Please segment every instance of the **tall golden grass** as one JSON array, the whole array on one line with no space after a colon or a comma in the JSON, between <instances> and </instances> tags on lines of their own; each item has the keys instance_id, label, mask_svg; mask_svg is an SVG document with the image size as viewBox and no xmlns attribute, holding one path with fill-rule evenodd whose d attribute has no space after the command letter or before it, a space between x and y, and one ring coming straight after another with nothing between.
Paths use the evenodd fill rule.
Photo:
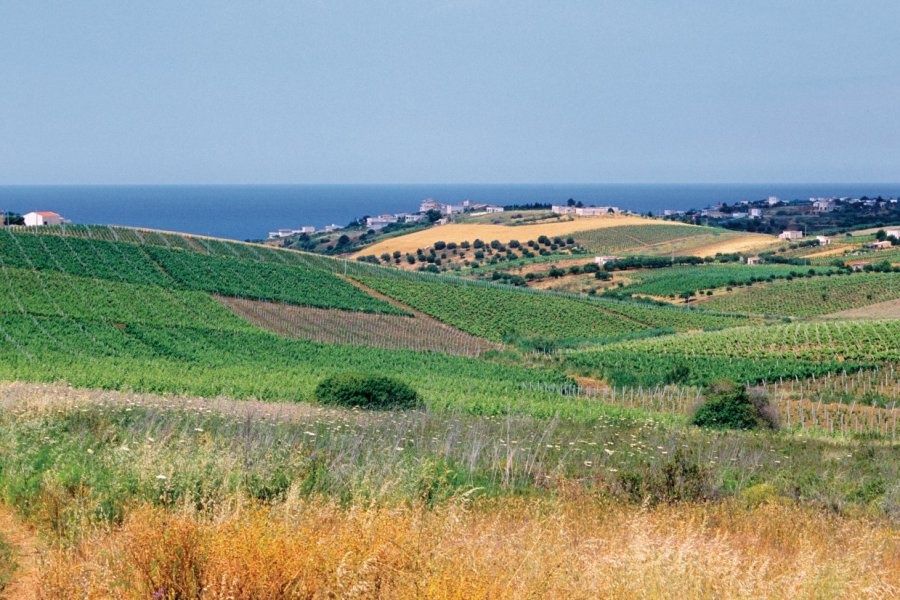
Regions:
<instances>
[{"instance_id":1,"label":"tall golden grass","mask_svg":"<svg viewBox=\"0 0 900 600\"><path fill-rule=\"evenodd\" d=\"M143 505L133 509L121 525L95 530L75 546L47 552L36 594L42 598L213 598L217 599L344 598L888 598L900 595L900 535L888 523L836 516L774 501L763 501L752 507L740 504L690 504L650 507L616 505L579 492L554 499L509 499L471 503L461 499L427 511L419 507L341 507L329 502L302 500L297 495L268 508L235 500L227 510L201 515L188 508L172 512Z\"/></svg>"}]
</instances>

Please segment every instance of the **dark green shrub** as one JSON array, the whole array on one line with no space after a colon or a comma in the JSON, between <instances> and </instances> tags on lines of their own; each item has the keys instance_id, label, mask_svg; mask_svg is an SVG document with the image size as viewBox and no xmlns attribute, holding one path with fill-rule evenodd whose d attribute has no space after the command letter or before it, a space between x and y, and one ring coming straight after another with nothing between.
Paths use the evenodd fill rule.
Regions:
<instances>
[{"instance_id":1,"label":"dark green shrub","mask_svg":"<svg viewBox=\"0 0 900 600\"><path fill-rule=\"evenodd\" d=\"M314 395L320 403L324 404L374 409L415 408L422 406L422 401L417 392L404 382L383 376L348 373L343 373L326 378L317 385Z\"/></svg>"},{"instance_id":2,"label":"dark green shrub","mask_svg":"<svg viewBox=\"0 0 900 600\"><path fill-rule=\"evenodd\" d=\"M692 418L692 423L698 426L725 429L754 429L762 427L777 428L777 416L769 405L764 392L755 389L751 395L744 386L728 381L722 381L709 384L704 393L704 402L697 409Z\"/></svg>"}]
</instances>

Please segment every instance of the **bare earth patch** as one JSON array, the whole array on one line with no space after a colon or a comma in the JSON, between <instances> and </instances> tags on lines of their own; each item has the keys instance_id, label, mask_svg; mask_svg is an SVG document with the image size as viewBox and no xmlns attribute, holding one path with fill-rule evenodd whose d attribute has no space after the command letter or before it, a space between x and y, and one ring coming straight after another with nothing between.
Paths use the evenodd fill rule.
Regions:
<instances>
[{"instance_id":1,"label":"bare earth patch","mask_svg":"<svg viewBox=\"0 0 900 600\"><path fill-rule=\"evenodd\" d=\"M851 319L900 319L900 299L896 299L870 305L824 315L824 318Z\"/></svg>"},{"instance_id":2,"label":"bare earth patch","mask_svg":"<svg viewBox=\"0 0 900 600\"><path fill-rule=\"evenodd\" d=\"M218 296L217 300L241 317L262 328L282 336L310 340L318 342L360 345L391 349L439 352L464 356L477 356L490 349L498 349L498 345L446 325L421 313L410 316L380 314L324 309Z\"/></svg>"}]
</instances>

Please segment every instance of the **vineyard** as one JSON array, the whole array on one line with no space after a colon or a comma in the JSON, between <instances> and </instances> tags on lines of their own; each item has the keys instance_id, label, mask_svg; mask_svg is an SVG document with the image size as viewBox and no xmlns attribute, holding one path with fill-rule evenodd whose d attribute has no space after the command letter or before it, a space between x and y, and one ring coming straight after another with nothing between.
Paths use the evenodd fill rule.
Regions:
<instances>
[{"instance_id":1,"label":"vineyard","mask_svg":"<svg viewBox=\"0 0 900 600\"><path fill-rule=\"evenodd\" d=\"M569 364L578 371L596 376L602 376L620 385L656 385L662 383L681 383L704 384L721 378L749 382L770 381L795 377L809 377L883 364L900 362L900 347L896 342L900 329L900 321L830 321L748 328L735 328L716 332L686 333L608 345L599 349L575 352L568 356Z\"/></svg>"},{"instance_id":2,"label":"vineyard","mask_svg":"<svg viewBox=\"0 0 900 600\"><path fill-rule=\"evenodd\" d=\"M900 438L900 373L895 364L889 364L882 368L850 372L842 371L817 377L781 379L763 385L769 403L773 406L783 427L798 431L814 430L832 435L881 434L894 441ZM523 393L531 395L559 394L631 409L684 417L689 416L703 401L702 389L695 386L665 385L626 387L569 384L564 386L523 384Z\"/></svg>"},{"instance_id":3,"label":"vineyard","mask_svg":"<svg viewBox=\"0 0 900 600\"><path fill-rule=\"evenodd\" d=\"M877 303L900 299L900 273L853 273L851 274L773 282L769 284L736 290L732 293L715 297L703 302L702 306L715 310L746 313L808 317L862 307Z\"/></svg>"},{"instance_id":4,"label":"vineyard","mask_svg":"<svg viewBox=\"0 0 900 600\"><path fill-rule=\"evenodd\" d=\"M324 269L302 264L302 254L271 251L274 255L287 254L282 263L265 260L254 260L238 256L225 257L224 252L241 244L222 244L217 253L204 253L150 245L146 246L67 236L12 233L4 230L0 234L0 258L6 266L27 269L58 271L67 274L119 282L166 287L329 308L403 314L401 310L368 295Z\"/></svg>"},{"instance_id":5,"label":"vineyard","mask_svg":"<svg viewBox=\"0 0 900 600\"><path fill-rule=\"evenodd\" d=\"M553 339L593 340L599 341L656 329L685 330L734 326L747 323L746 318L677 308L651 306L608 299L592 299L563 294L546 293L497 285L486 282L369 270L358 270L350 274L353 278L382 293L471 334L499 342L517 338L547 337Z\"/></svg>"},{"instance_id":6,"label":"vineyard","mask_svg":"<svg viewBox=\"0 0 900 600\"><path fill-rule=\"evenodd\" d=\"M628 225L580 232L575 235L576 243L597 254L633 253L646 254L654 246L665 245L665 250L671 249L671 243L699 236L710 236L722 234L724 230L708 227L687 227L680 225L661 223L657 224L651 223L639 225Z\"/></svg>"},{"instance_id":7,"label":"vineyard","mask_svg":"<svg viewBox=\"0 0 900 600\"><path fill-rule=\"evenodd\" d=\"M679 266L628 273L628 277L634 282L618 291L622 294L646 295L660 297L671 297L686 293L730 287L735 287L768 280L804 277L814 274L819 275L838 272L836 268L805 267L792 265L760 265L750 266L743 264L710 264L693 266Z\"/></svg>"}]
</instances>

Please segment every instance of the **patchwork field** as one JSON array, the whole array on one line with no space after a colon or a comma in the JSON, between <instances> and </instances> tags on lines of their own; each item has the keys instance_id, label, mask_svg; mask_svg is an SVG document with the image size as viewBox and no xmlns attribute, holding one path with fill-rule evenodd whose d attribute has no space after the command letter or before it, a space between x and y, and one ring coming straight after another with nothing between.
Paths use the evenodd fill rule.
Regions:
<instances>
[{"instance_id":1,"label":"patchwork field","mask_svg":"<svg viewBox=\"0 0 900 600\"><path fill-rule=\"evenodd\" d=\"M772 325L773 320L732 312L531 290L445 275L423 274L222 240L119 228L83 228L0 232L0 554L0 591L17 597L74 598L484 597L713 597L750 596L891 597L900 591L898 376L900 320L835 319ZM782 297L797 313L810 314L806 285L835 285L812 303L817 309L875 301L891 288L889 273L857 273L760 283L735 290L733 310L749 311L737 292L798 288ZM709 429L691 424L699 403L708 402L707 383L722 378L763 385L747 392L764 399L776 431ZM732 278L790 275L790 269L717 264L625 272L612 285L721 290ZM334 376L389 378L412 388L420 401L414 409L326 407L318 387Z\"/></svg>"},{"instance_id":2,"label":"patchwork field","mask_svg":"<svg viewBox=\"0 0 900 600\"><path fill-rule=\"evenodd\" d=\"M496 240L505 244L512 240L524 241L537 239L541 236L567 236L576 232L633 225L655 224L659 222L643 217L624 215L611 215L602 217L580 217L557 222L512 226L476 223L450 224L433 228L407 235L389 239L371 246L356 254L357 256L397 252L406 253L433 246L436 241L453 242L460 243L464 241L473 242L476 238L488 242ZM686 229L691 226L683 225Z\"/></svg>"}]
</instances>

